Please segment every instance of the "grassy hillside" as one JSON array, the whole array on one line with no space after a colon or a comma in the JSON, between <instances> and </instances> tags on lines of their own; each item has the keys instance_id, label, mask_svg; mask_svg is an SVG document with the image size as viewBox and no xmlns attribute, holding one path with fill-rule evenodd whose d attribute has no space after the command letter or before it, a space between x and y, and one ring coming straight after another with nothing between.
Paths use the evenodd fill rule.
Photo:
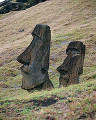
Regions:
<instances>
[{"instance_id":1,"label":"grassy hillside","mask_svg":"<svg viewBox=\"0 0 96 120\"><path fill-rule=\"evenodd\" d=\"M1 103L0 110L0 119L4 120L8 119L9 120L50 120L61 120L65 119L70 120L81 119L96 120L96 0L50 0L39 4L26 10L17 12L11 12L0 16L0 105ZM53 83L55 88L50 91L34 91L33 93L29 93L26 91L21 89L22 76L19 68L20 68L21 64L16 61L16 57L25 50L25 48L29 45L32 40L31 32L37 23L45 24L49 25L51 29L51 33L52 37L51 42L50 66L49 73L50 79ZM76 85L72 85L65 88L58 89L59 81L59 74L56 69L63 61L65 59L66 55L65 51L69 42L75 40L82 41L86 46L86 54L84 64L84 70L83 74L80 79L80 84Z\"/></svg>"}]
</instances>

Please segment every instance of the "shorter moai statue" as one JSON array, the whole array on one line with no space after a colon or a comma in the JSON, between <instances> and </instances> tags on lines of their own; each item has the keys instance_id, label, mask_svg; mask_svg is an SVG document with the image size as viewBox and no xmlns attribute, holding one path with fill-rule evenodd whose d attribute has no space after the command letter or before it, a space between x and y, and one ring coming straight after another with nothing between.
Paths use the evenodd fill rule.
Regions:
<instances>
[{"instance_id":1,"label":"shorter moai statue","mask_svg":"<svg viewBox=\"0 0 96 120\"><path fill-rule=\"evenodd\" d=\"M65 87L71 84L75 84L79 83L79 78L81 73L82 75L83 71L83 67L85 52L85 46L82 42L78 41L72 41L74 42L70 42L66 50L67 57L66 57L64 61L57 69L58 72L60 72L59 85L59 87L63 87L63 86Z\"/></svg>"},{"instance_id":2,"label":"shorter moai statue","mask_svg":"<svg viewBox=\"0 0 96 120\"><path fill-rule=\"evenodd\" d=\"M50 27L46 25L38 24L37 24L32 33L33 39L29 46L28 46L24 52L17 57L17 61L21 63L22 64L24 65L22 67L21 65L22 76L23 74L22 83L22 89L28 90L32 90L37 89L37 90L44 89L49 89L53 88L53 85L49 78L48 74L49 64L50 49L51 33Z\"/></svg>"}]
</instances>

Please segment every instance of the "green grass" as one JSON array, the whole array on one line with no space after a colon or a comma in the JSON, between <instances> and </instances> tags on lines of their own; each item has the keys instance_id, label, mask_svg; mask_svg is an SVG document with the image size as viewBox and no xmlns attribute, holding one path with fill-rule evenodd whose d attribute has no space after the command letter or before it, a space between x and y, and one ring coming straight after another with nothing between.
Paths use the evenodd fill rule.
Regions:
<instances>
[{"instance_id":1,"label":"green grass","mask_svg":"<svg viewBox=\"0 0 96 120\"><path fill-rule=\"evenodd\" d=\"M11 90L6 89L4 94L4 90L3 93L4 95L5 93L5 97L3 96L0 101L1 107L2 108L5 110L7 110L7 106L9 108L16 109L15 112L19 114L25 118L23 119L27 119L30 120L31 118L35 119L39 117L38 115L39 113L34 111L40 111L40 115L42 112L42 115L40 116L40 120L42 119L43 120L42 116L44 117L43 115L47 116L49 113L50 115L52 114L56 115L57 113L57 119L59 114L58 111L58 109L55 109L53 103L52 105L45 108L39 105L38 107L38 102L39 101L44 101L42 100L46 99L45 102L49 99L53 97L58 101L59 106L60 105L65 104L69 106L70 110L68 110L66 117L70 117L74 119L83 115L84 114L88 117L86 118L90 118L90 114L92 114L94 117L94 113L96 110L96 105L94 93L96 90L96 80L94 79L81 84L75 85L71 85L67 87L61 88L56 88L50 91L46 90L47 91L34 91L33 93L29 93L26 91L19 89L9 89ZM37 101L37 103L35 103L33 104L32 100L33 100ZM13 97L12 93L16 95ZM63 112L62 110L60 114L63 114ZM12 109L9 109L9 113L10 111ZM58 99L59 99L60 99L59 102ZM8 96L9 94L9 98Z\"/></svg>"},{"instance_id":2,"label":"green grass","mask_svg":"<svg viewBox=\"0 0 96 120\"><path fill-rule=\"evenodd\" d=\"M58 88L60 89L56 88L50 91L47 90L43 91L35 91L32 93L28 93L25 89L25 91L21 89L14 89L14 88L7 90L9 89L7 89L2 92L6 95L2 96L4 95L1 95L2 98L1 101L4 100L2 101L11 100L26 100L30 99L28 100L35 98L35 99L39 99L41 97L46 98L47 96L47 98L51 96L52 95L59 94L59 96L60 98L60 96L64 96L64 94L60 94L59 93L63 92L66 91L65 93L68 92L69 95L70 93L70 95L74 93L79 93L84 91L87 92L85 91L95 90L96 86L96 82L95 80L91 81L90 79L90 81L80 84L75 85L71 85L67 87L63 88ZM15 94L15 96L11 95L14 94Z\"/></svg>"},{"instance_id":3,"label":"green grass","mask_svg":"<svg viewBox=\"0 0 96 120\"><path fill-rule=\"evenodd\" d=\"M32 112L28 109L22 109L24 110L20 113L25 115L28 114Z\"/></svg>"},{"instance_id":4,"label":"green grass","mask_svg":"<svg viewBox=\"0 0 96 120\"><path fill-rule=\"evenodd\" d=\"M61 46L60 48L56 47L53 46L55 46L59 44L60 44L66 40L69 42L71 40L76 40L84 38L84 39L88 37L84 31L77 30L76 32L76 30L69 33L63 34L57 34L59 35L52 37L55 39L52 39L51 53L50 58L53 57L52 61L51 59L50 62L50 68L51 72L49 72L49 75L50 79L53 83L55 89L60 90L58 89L59 83L59 76L60 76L58 72L56 70L59 65L64 61L64 55L67 55L64 53L65 54L61 54L62 51L63 53L65 48L65 51L68 44L66 45ZM25 91L21 89L20 88L22 80L22 78L21 73L19 69L21 65L15 60L12 61L7 63L1 67L0 68L1 77L0 75L1 84L2 84L6 86L8 86L6 87L10 89L8 91L5 90L3 91L8 93L8 100L9 98L12 99L19 99L17 98L21 99L25 97L25 99L27 94L29 95L27 96L30 100L30 96L27 91ZM96 71L95 73L96 67L92 65L90 66L86 66L84 63L84 70L83 74L82 74L80 79L80 83L86 82L87 80L90 81L92 79L96 79ZM37 93L36 97L37 96L42 96L42 92L35 91L37 92L32 93L32 96L35 96L34 93ZM15 91L15 96L12 96L11 93L10 88L12 88L13 91ZM5 98L3 99L7 99L7 94L6 96L2 94L1 96ZM88 48L87 47L87 57L89 54ZM47 92L47 91L43 91L45 95ZM85 59L85 64L86 62L86 57ZM89 60L90 62L90 58L89 56ZM50 93L49 91L47 95ZM20 96L22 93L22 97ZM19 91L21 93L18 93ZM14 90L16 89L16 91ZM54 89L53 91L55 91ZM17 90L18 92L16 92ZM53 56L54 55L56 56Z\"/></svg>"},{"instance_id":5,"label":"green grass","mask_svg":"<svg viewBox=\"0 0 96 120\"><path fill-rule=\"evenodd\" d=\"M77 101L75 99L74 103L71 103L70 106L71 111L74 112L74 113L77 117L78 115L80 119L80 115L81 117L82 115L86 117L84 118L87 119L89 118L90 120L90 115L92 119L96 111L96 107L95 98L94 97L90 98L92 97L86 97L84 98L82 100L82 98ZM75 119L77 118L73 115L72 114L71 112L70 116ZM79 111L78 109L79 107Z\"/></svg>"},{"instance_id":6,"label":"green grass","mask_svg":"<svg viewBox=\"0 0 96 120\"><path fill-rule=\"evenodd\" d=\"M53 37L54 38L56 38L55 42L56 41L63 40L61 41L67 40L71 40L72 41L77 40L77 41L81 39L86 39L90 36L90 32L88 35L84 30L79 29L75 29L75 30L70 31L70 33L63 34L59 34ZM93 36L92 38L95 39L93 38L94 36L94 34Z\"/></svg>"}]
</instances>

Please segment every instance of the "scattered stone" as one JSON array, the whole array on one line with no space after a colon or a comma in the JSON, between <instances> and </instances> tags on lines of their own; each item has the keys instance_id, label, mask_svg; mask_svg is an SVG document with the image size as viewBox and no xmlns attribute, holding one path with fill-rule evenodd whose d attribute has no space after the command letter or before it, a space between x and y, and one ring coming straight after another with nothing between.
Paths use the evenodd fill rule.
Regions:
<instances>
[{"instance_id":1,"label":"scattered stone","mask_svg":"<svg viewBox=\"0 0 96 120\"><path fill-rule=\"evenodd\" d=\"M29 90L38 89L49 89L53 88L53 84L52 83L49 79L48 71L49 67L49 63L50 49L51 34L50 27L46 25L38 24L37 24L32 33L33 39L31 43L22 54L21 54L17 57L17 61L21 63L22 64L24 65L22 67L21 65L22 76L23 74L22 85L22 89L25 89L31 91Z\"/></svg>"},{"instance_id":2,"label":"scattered stone","mask_svg":"<svg viewBox=\"0 0 96 120\"><path fill-rule=\"evenodd\" d=\"M24 32L24 29L19 29L18 32Z\"/></svg>"},{"instance_id":3,"label":"scattered stone","mask_svg":"<svg viewBox=\"0 0 96 120\"><path fill-rule=\"evenodd\" d=\"M78 119L83 119L83 120L87 118L86 114L82 114Z\"/></svg>"},{"instance_id":4,"label":"scattered stone","mask_svg":"<svg viewBox=\"0 0 96 120\"><path fill-rule=\"evenodd\" d=\"M45 120L55 120L57 119L51 116L46 116Z\"/></svg>"},{"instance_id":5,"label":"scattered stone","mask_svg":"<svg viewBox=\"0 0 96 120\"><path fill-rule=\"evenodd\" d=\"M63 86L67 86L71 84L75 84L79 83L79 77L81 73L82 75L83 71L83 67L85 52L85 46L82 42L78 41L72 41L74 42L70 42L66 50L67 56L64 61L57 69L58 72L60 72L59 85L59 87Z\"/></svg>"}]
</instances>

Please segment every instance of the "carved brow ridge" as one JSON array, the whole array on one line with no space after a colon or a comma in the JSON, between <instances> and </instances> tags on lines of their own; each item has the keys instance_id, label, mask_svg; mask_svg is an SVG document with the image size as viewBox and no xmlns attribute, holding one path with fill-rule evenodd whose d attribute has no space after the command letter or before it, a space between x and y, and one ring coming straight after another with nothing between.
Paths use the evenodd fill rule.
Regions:
<instances>
[{"instance_id":1,"label":"carved brow ridge","mask_svg":"<svg viewBox=\"0 0 96 120\"><path fill-rule=\"evenodd\" d=\"M38 35L33 32L32 34L36 36L37 37L39 37L42 41L42 38Z\"/></svg>"}]
</instances>

